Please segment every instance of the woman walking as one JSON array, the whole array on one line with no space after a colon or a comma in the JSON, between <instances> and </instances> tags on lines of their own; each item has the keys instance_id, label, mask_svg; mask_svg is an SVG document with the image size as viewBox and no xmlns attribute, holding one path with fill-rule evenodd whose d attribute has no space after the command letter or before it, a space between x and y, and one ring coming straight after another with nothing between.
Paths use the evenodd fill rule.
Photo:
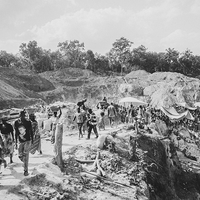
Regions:
<instances>
[{"instance_id":1,"label":"woman walking","mask_svg":"<svg viewBox=\"0 0 200 200\"><path fill-rule=\"evenodd\" d=\"M36 120L36 116L34 114L30 114L29 117L30 120L32 125L33 137L33 144L32 144L30 149L30 153L34 154L37 150L40 154L42 154L41 145L41 139L38 126L38 122Z\"/></svg>"}]
</instances>

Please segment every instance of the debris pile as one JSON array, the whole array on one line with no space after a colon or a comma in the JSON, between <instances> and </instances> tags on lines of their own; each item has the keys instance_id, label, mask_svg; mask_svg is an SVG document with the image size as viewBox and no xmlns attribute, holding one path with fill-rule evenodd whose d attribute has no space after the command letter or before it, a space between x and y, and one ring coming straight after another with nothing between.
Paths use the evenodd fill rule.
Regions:
<instances>
[{"instance_id":1,"label":"debris pile","mask_svg":"<svg viewBox=\"0 0 200 200\"><path fill-rule=\"evenodd\" d=\"M41 200L46 199L44 200L58 199L63 200L67 199L72 200L76 200L77 198L75 197L79 194L77 194L75 189L67 186L67 182L64 178L58 167L52 164L47 164L47 163L39 166L35 168L31 176L21 181L19 185L15 186L8 191L9 193L13 193L20 196L26 196L28 200L29 199L34 200Z\"/></svg>"},{"instance_id":2,"label":"debris pile","mask_svg":"<svg viewBox=\"0 0 200 200\"><path fill-rule=\"evenodd\" d=\"M199 183L200 179L200 175L196 174L197 172L187 170L187 165L192 164L197 167L197 162L191 160L183 165L183 161L179 160L181 151L177 147L174 142L165 136L155 137L144 131L137 134L133 130L125 131L123 130L103 136L105 145L98 146L99 142L88 144L88 143L75 146L63 153L64 170L61 172L59 168L53 164L44 164L36 167L31 177L25 179L17 186L10 191L16 194L22 194L26 196L30 199L90 199L95 199L102 200L107 199L116 200L125 199L129 200L166 199L184 199L184 193L187 199L196 199L200 193ZM114 151L107 148L106 138L115 146ZM185 193L191 188L193 192Z\"/></svg>"}]
</instances>

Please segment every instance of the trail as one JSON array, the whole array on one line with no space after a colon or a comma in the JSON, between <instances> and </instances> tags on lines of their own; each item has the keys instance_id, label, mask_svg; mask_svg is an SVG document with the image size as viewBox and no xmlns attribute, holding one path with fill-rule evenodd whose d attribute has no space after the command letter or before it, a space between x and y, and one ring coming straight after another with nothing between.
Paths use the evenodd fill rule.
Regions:
<instances>
[{"instance_id":1,"label":"trail","mask_svg":"<svg viewBox=\"0 0 200 200\"><path fill-rule=\"evenodd\" d=\"M0 176L0 199L9 200L16 200L23 199L11 193L7 194L9 193L6 192L14 186L18 185L25 177L23 174L23 164L18 157L18 152L19 151L15 150L13 158L14 163L10 164L9 163L9 157L5 158L8 164L7 168L4 169L2 165L2 173ZM52 158L54 157L53 146L49 138L42 138L42 150L43 154L41 156L37 151L34 155L30 154L29 155L29 176L27 177L30 177L32 172L35 167L43 163L47 163L51 162ZM74 146L83 144L94 144L96 141L95 135L91 133L91 138L90 140L86 140L87 135L85 133L84 137L79 140L77 131L72 131L74 132L67 132L63 134L63 139L62 152L66 151ZM110 133L109 132L117 130L117 127L113 128L111 128L107 127L105 131L101 131L100 130L99 135Z\"/></svg>"}]
</instances>

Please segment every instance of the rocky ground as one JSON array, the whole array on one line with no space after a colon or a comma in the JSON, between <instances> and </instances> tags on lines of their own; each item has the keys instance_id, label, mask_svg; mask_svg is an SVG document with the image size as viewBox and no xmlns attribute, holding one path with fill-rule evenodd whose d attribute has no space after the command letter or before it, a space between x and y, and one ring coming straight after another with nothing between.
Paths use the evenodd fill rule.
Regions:
<instances>
[{"instance_id":1,"label":"rocky ground","mask_svg":"<svg viewBox=\"0 0 200 200\"><path fill-rule=\"evenodd\" d=\"M138 136L133 130L131 126L123 125L118 125L117 127L111 128L107 127L105 131L100 132L100 136L112 135L115 143L115 149L109 149L99 150L96 145L96 140L93 134L90 140L86 140L86 134L83 139L78 140L76 131L69 131L64 133L63 144L63 148L64 170L61 172L57 165L51 164L55 162L54 158L53 146L48 137L42 138L42 146L43 154L30 155L30 167L29 169L30 175L24 178L22 164L15 153L13 164L9 164L0 177L0 195L1 199L17 200L22 199L83 199L94 199L98 200L111 199L115 200L122 199L130 200L139 199L143 200L148 199L160 199L164 200L183 199L199 199L200 190L199 185L200 178L199 175L199 162L187 158L167 139L160 135L149 134L143 130ZM99 163L105 174L102 174L94 164L98 151L100 154ZM196 166L196 171L192 170L194 166Z\"/></svg>"}]
</instances>

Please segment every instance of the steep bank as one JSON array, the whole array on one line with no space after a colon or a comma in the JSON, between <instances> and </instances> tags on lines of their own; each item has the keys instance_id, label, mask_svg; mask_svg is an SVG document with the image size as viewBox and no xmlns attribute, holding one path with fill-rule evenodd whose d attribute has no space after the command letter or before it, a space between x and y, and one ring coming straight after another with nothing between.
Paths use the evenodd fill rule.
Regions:
<instances>
[{"instance_id":1,"label":"steep bank","mask_svg":"<svg viewBox=\"0 0 200 200\"><path fill-rule=\"evenodd\" d=\"M0 109L3 109L8 108L13 106L22 108L41 101L38 99L43 99L43 97L37 92L50 90L55 89L55 88L52 83L36 74L30 71L18 69L0 67Z\"/></svg>"}]
</instances>

